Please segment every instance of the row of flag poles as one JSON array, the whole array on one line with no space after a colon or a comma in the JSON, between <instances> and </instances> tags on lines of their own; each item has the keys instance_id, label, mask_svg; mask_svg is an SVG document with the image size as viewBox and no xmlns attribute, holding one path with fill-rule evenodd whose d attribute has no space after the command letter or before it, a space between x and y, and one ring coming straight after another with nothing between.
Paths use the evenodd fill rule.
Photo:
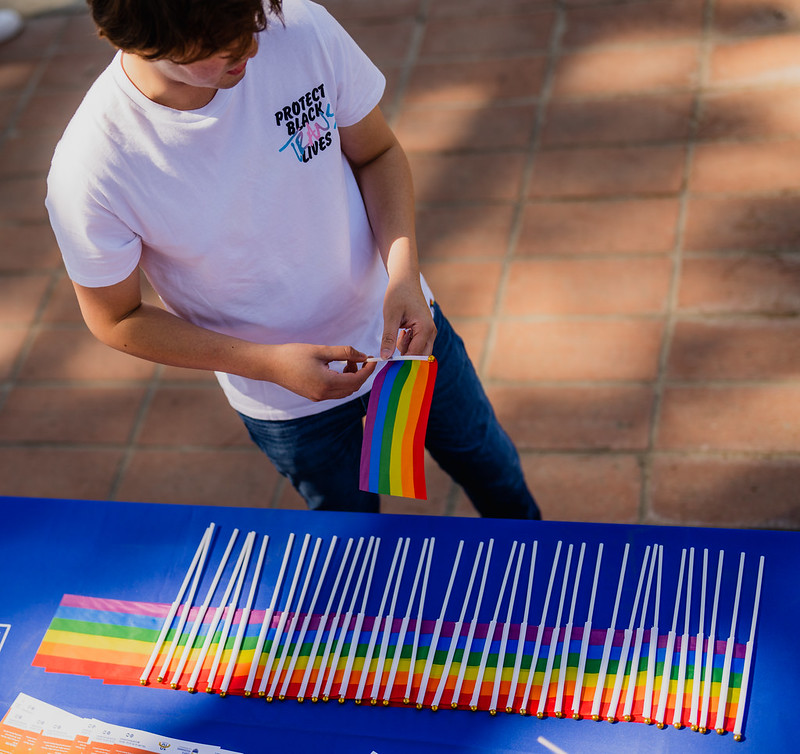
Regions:
<instances>
[{"instance_id":1,"label":"row of flag poles","mask_svg":"<svg viewBox=\"0 0 800 754\"><path fill-rule=\"evenodd\" d=\"M664 573L664 546L653 543L637 556L626 543L620 561L597 547L558 541L552 554L537 542L515 541L501 551L490 538L468 553L463 540L445 566L435 564L436 538L398 538L379 568L380 536L329 540L290 534L279 557L280 565L266 608L253 609L271 539L249 532L235 555L240 532L234 529L214 570L209 567L215 524L205 530L171 606L104 605L80 598L65 601L47 633L34 663L61 672L81 672L80 650L68 651L65 647L92 644L108 648L108 663L139 667L132 673L103 670L92 676L167 687L265 698L403 705L436 710L444 707L531 715L630 721L731 733L741 741L752 665L764 561L759 557L755 588L747 598L742 594L746 555L739 554L734 601L722 587L726 553L683 548L677 578ZM595 625L602 571L618 574L609 625ZM752 605L749 640L743 646L735 640L743 600ZM450 571L441 604L432 604L432 575ZM75 639L94 620L104 625L102 638ZM114 610L126 616L127 628L111 631ZM489 583L490 564L504 573L499 584ZM723 612L731 616L728 636L719 636ZM204 573L212 578L201 600L198 594ZM107 610L103 618L91 617L100 608Z\"/></svg>"}]
</instances>

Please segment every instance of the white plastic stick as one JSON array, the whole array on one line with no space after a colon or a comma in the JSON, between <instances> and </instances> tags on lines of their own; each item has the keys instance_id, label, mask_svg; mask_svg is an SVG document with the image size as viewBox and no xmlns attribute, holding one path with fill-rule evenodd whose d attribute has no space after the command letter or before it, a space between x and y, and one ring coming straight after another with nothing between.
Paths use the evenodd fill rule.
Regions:
<instances>
[{"instance_id":1,"label":"white plastic stick","mask_svg":"<svg viewBox=\"0 0 800 754\"><path fill-rule=\"evenodd\" d=\"M555 658L555 654L559 641L561 622L572 555L573 545L569 544L568 550L566 559L561 591L556 618L552 631L545 672L537 709L537 717L541 718L544 717L546 703L548 696L550 684Z\"/></svg>"},{"instance_id":2,"label":"white plastic stick","mask_svg":"<svg viewBox=\"0 0 800 754\"><path fill-rule=\"evenodd\" d=\"M385 618L378 658L370 698L373 705L377 703L384 672L386 658L394 620L394 615L398 596L403 577L410 541L410 537L405 537L402 552L393 590L392 597L388 613Z\"/></svg>"},{"instance_id":3,"label":"white plastic stick","mask_svg":"<svg viewBox=\"0 0 800 754\"><path fill-rule=\"evenodd\" d=\"M534 540L531 551L531 558L528 577L528 584L526 592L526 599L522 623L519 626L519 632L515 662L511 681L505 707L507 712L512 712L514 707L514 703L518 686L527 635L530 607L536 558L538 545L538 541Z\"/></svg>"},{"instance_id":4,"label":"white plastic stick","mask_svg":"<svg viewBox=\"0 0 800 754\"><path fill-rule=\"evenodd\" d=\"M389 358L369 357L365 359L365 363L371 363L373 362L380 363L392 361L411 361L415 360L422 361L429 361L429 356L411 355L402 355L398 354Z\"/></svg>"},{"instance_id":5,"label":"white plastic stick","mask_svg":"<svg viewBox=\"0 0 800 754\"><path fill-rule=\"evenodd\" d=\"M228 604L223 610L224 620L220 638L217 645L217 650L208 675L206 692L212 692L218 669L223 654L247 571L255 537L255 532L251 531L246 537L240 557L239 570L233 594Z\"/></svg>"},{"instance_id":6,"label":"white plastic stick","mask_svg":"<svg viewBox=\"0 0 800 754\"><path fill-rule=\"evenodd\" d=\"M726 644L726 649L723 668L715 728L718 734L724 733L724 721L727 708L732 658L735 640L736 627L745 559L745 553L741 552L732 618L730 634Z\"/></svg>"},{"instance_id":7,"label":"white plastic stick","mask_svg":"<svg viewBox=\"0 0 800 754\"><path fill-rule=\"evenodd\" d=\"M427 538L424 538L416 571L408 601L407 609L400 626L398 638L384 692L383 701L385 705L389 703L390 696L394 686L394 682L404 644L415 596L424 564L426 561L426 555L429 542Z\"/></svg>"},{"instance_id":8,"label":"white plastic stick","mask_svg":"<svg viewBox=\"0 0 800 754\"><path fill-rule=\"evenodd\" d=\"M525 543L523 542L520 546L517 560L517 564L510 594L506 619L503 624L503 628L501 634L501 638L490 703L490 714L495 714L497 709L497 703L500 685L505 664L506 649L520 573L525 551Z\"/></svg>"},{"instance_id":9,"label":"white plastic stick","mask_svg":"<svg viewBox=\"0 0 800 754\"><path fill-rule=\"evenodd\" d=\"M146 684L179 607L191 579L194 587L202 571L202 565L198 566L199 560L204 559L209 547L210 538L215 525L211 523L206 529L197 547L192 560L185 574L183 581L163 623L159 634L155 643L148 661L139 679L142 685ZM191 600L187 600L187 604L181 619L184 623L190 611ZM176 638L181 637L183 625L176 632ZM158 680L164 680L162 675ZM177 643L174 639L173 646Z\"/></svg>"},{"instance_id":10,"label":"white plastic stick","mask_svg":"<svg viewBox=\"0 0 800 754\"><path fill-rule=\"evenodd\" d=\"M765 559L763 554L760 558L751 624L750 636L747 643L736 715L733 734L735 741L741 741L746 702L751 668L761 591L763 572Z\"/></svg>"},{"instance_id":11,"label":"white plastic stick","mask_svg":"<svg viewBox=\"0 0 800 754\"><path fill-rule=\"evenodd\" d=\"M702 576L699 621L695 648L691 703L689 722L692 730L697 732L698 726L699 705L701 682L703 667L703 655L705 611L705 605L707 593L707 583L708 549L704 547L703 554Z\"/></svg>"},{"instance_id":12,"label":"white plastic stick","mask_svg":"<svg viewBox=\"0 0 800 754\"><path fill-rule=\"evenodd\" d=\"M537 628L534 648L529 671L519 710L521 714L527 714L532 684L535 676L539 653L543 639L548 609L557 568L562 544L562 540L558 540L556 549L552 565L547 589L542 612Z\"/></svg>"},{"instance_id":13,"label":"white plastic stick","mask_svg":"<svg viewBox=\"0 0 800 754\"><path fill-rule=\"evenodd\" d=\"M640 622L639 626L635 630L634 645L631 663L631 669L626 690L625 702L623 709L623 718L626 722L631 720L631 714L635 691L637 685L641 651L645 624L651 590L652 580L659 545L654 545L652 549L652 555L650 562Z\"/></svg>"},{"instance_id":14,"label":"white plastic stick","mask_svg":"<svg viewBox=\"0 0 800 754\"><path fill-rule=\"evenodd\" d=\"M724 550L720 550L718 561L715 591L707 650L703 680L702 702L700 718L698 727L700 732L705 733L707 729L707 723L709 712L711 687L713 682L713 669L715 653L717 612L719 599L724 555Z\"/></svg>"},{"instance_id":15,"label":"white plastic stick","mask_svg":"<svg viewBox=\"0 0 800 754\"><path fill-rule=\"evenodd\" d=\"M361 570L358 575L348 609L339 628L339 637L336 645L322 696L323 700L327 701L331 695L331 690L342 653L347 633L350 628L350 623L356 606L361 584L371 561L371 555L375 537L370 535L367 545Z\"/></svg>"},{"instance_id":16,"label":"white plastic stick","mask_svg":"<svg viewBox=\"0 0 800 754\"><path fill-rule=\"evenodd\" d=\"M675 600L672 625L667 637L667 642L659 692L659 699L655 719L657 726L662 728L666 725L665 714L671 680L672 659L676 636L677 623L680 607L683 579L686 562L686 548L682 548L682 553Z\"/></svg>"},{"instance_id":17,"label":"white plastic stick","mask_svg":"<svg viewBox=\"0 0 800 754\"><path fill-rule=\"evenodd\" d=\"M305 598L312 579L317 558L323 541L321 537L317 537L313 548L303 584L296 605L293 609L291 618L288 622L288 627L285 631L285 637L279 659L274 671L272 681L266 695L267 701L272 701L275 695L293 640L295 631L301 615Z\"/></svg>"},{"instance_id":18,"label":"white plastic stick","mask_svg":"<svg viewBox=\"0 0 800 754\"><path fill-rule=\"evenodd\" d=\"M603 550L603 544L601 541L598 546L594 576L587 618L584 624L573 698L572 707L572 717L579 720L580 714L580 707L582 695L582 687L584 675L592 624L592 620Z\"/></svg>"},{"instance_id":19,"label":"white plastic stick","mask_svg":"<svg viewBox=\"0 0 800 754\"><path fill-rule=\"evenodd\" d=\"M167 676L169 667L172 661L174 653L179 645L185 626L189 616L199 582L203 572L205 561L209 551L211 535L211 526L207 531L208 537L205 547L202 552L188 593L186 599L174 636L167 654L157 675L158 682L163 682Z\"/></svg>"},{"instance_id":20,"label":"white plastic stick","mask_svg":"<svg viewBox=\"0 0 800 754\"><path fill-rule=\"evenodd\" d=\"M261 573L269 539L268 535L264 535L263 538L246 604L241 614L240 621L231 654L220 689L220 695L223 696L227 694L247 627Z\"/></svg>"},{"instance_id":21,"label":"white plastic stick","mask_svg":"<svg viewBox=\"0 0 800 754\"><path fill-rule=\"evenodd\" d=\"M340 685L339 698L340 703L344 701L347 694L347 690L359 644L360 636L366 611L367 601L371 591L371 586L376 564L380 541L379 537L375 539L373 552L368 574L367 580L363 594L361 608L356 616L356 620L352 635L344 674Z\"/></svg>"},{"instance_id":22,"label":"white plastic stick","mask_svg":"<svg viewBox=\"0 0 800 754\"><path fill-rule=\"evenodd\" d=\"M327 604L321 617L317 628L307 664L298 694L298 702L304 700L311 673L313 669L326 624L338 591L338 586L342 577L353 542L353 538L349 538L347 542ZM318 676L322 674L324 668L321 665L318 671ZM318 701L315 696L312 701ZM329 637L331 633L329 630Z\"/></svg>"},{"instance_id":23,"label":"white plastic stick","mask_svg":"<svg viewBox=\"0 0 800 754\"><path fill-rule=\"evenodd\" d=\"M248 534L239 553L234 568L219 604L215 610L199 655L195 660L194 668L187 686L188 691L193 692L197 687L197 682L202 670L204 662L213 643L220 620L227 615L229 599L232 591L240 585L244 560L248 557L251 544L251 536ZM225 641L225 630L221 631L222 637L219 642L217 652L208 676L208 686L206 690L209 691L215 675L219 660ZM238 599L238 588L236 593Z\"/></svg>"},{"instance_id":24,"label":"white plastic stick","mask_svg":"<svg viewBox=\"0 0 800 754\"><path fill-rule=\"evenodd\" d=\"M247 547L247 538L238 557L221 599L215 610L199 655L195 660L195 664L187 684L187 690L192 693L197 687L197 682L208 652L213 642L218 624L225 610L231 593L237 581Z\"/></svg>"},{"instance_id":25,"label":"white plastic stick","mask_svg":"<svg viewBox=\"0 0 800 754\"><path fill-rule=\"evenodd\" d=\"M303 569L303 565L311 537L308 532L303 541L286 600L279 619L271 644L270 649L258 689L259 696L265 696L273 665L283 638L283 633L292 608L294 595Z\"/></svg>"},{"instance_id":26,"label":"white plastic stick","mask_svg":"<svg viewBox=\"0 0 800 754\"><path fill-rule=\"evenodd\" d=\"M269 606L265 612L254 652L253 658L244 689L245 696L251 695L260 659L269 629L271 625L274 612L279 596L282 583L287 567L294 539L294 533L290 533L286 545L282 562L272 595Z\"/></svg>"},{"instance_id":27,"label":"white plastic stick","mask_svg":"<svg viewBox=\"0 0 800 754\"><path fill-rule=\"evenodd\" d=\"M691 608L692 584L694 565L694 550L692 546L689 550L689 557L684 624L684 631L681 637L681 646L679 660L679 670L673 718L673 725L679 729L683 723L683 714L687 659L688 655L689 631Z\"/></svg>"},{"instance_id":28,"label":"white plastic stick","mask_svg":"<svg viewBox=\"0 0 800 754\"><path fill-rule=\"evenodd\" d=\"M338 539L334 534L331 540L322 568L316 582L316 586L301 626L289 666L285 674L283 683L279 691L279 699L284 699L298 660L308 628L313 617L315 606L325 579ZM308 662L309 666L313 665L313 655L309 655ZM298 700L303 701L302 695L298 694Z\"/></svg>"},{"instance_id":29,"label":"white plastic stick","mask_svg":"<svg viewBox=\"0 0 800 754\"><path fill-rule=\"evenodd\" d=\"M639 602L643 587L650 551L649 544L645 550L642 563L628 628L625 630L623 644L621 650L611 698L606 718L611 722L616 721L618 705L626 675L628 653L631 645ZM629 685L635 685L636 668L632 665L631 672L633 683L629 680Z\"/></svg>"},{"instance_id":30,"label":"white plastic stick","mask_svg":"<svg viewBox=\"0 0 800 754\"><path fill-rule=\"evenodd\" d=\"M378 635L381 631L381 627L384 617L384 611L393 582L394 572L397 565L397 561L403 545L403 538L399 537L397 542L386 581L378 612L374 619L366 654L363 663L356 694L356 702L362 699Z\"/></svg>"},{"instance_id":31,"label":"white plastic stick","mask_svg":"<svg viewBox=\"0 0 800 754\"><path fill-rule=\"evenodd\" d=\"M497 621L510 571L514 558L518 542L515 540L512 545L501 586L496 603L494 613L489 625L483 646L480 663L470 703L471 710L476 711L485 672L487 659L494 636Z\"/></svg>"},{"instance_id":32,"label":"white plastic stick","mask_svg":"<svg viewBox=\"0 0 800 754\"><path fill-rule=\"evenodd\" d=\"M568 666L569 652L578 593L586 544L584 541L581 545L579 553L571 600L570 612L564 632L557 690L554 713L559 718L564 717L563 706L563 701L565 684Z\"/></svg>"},{"instance_id":33,"label":"white plastic stick","mask_svg":"<svg viewBox=\"0 0 800 754\"><path fill-rule=\"evenodd\" d=\"M420 635L422 626L423 616L427 586L429 581L430 569L432 561L435 538L431 537L428 551L424 577L421 588L420 598L412 645L412 649L407 680L404 697L404 703L408 704L410 701L414 675L415 675L417 655Z\"/></svg>"},{"instance_id":34,"label":"white plastic stick","mask_svg":"<svg viewBox=\"0 0 800 754\"><path fill-rule=\"evenodd\" d=\"M173 673L170 684L173 689L178 687L179 681L194 645L195 640L202 625L204 617L225 567L239 532L237 528L232 532L225 550L214 577L203 602L195 618L187 640L177 666Z\"/></svg>"},{"instance_id":35,"label":"white plastic stick","mask_svg":"<svg viewBox=\"0 0 800 754\"><path fill-rule=\"evenodd\" d=\"M652 720L652 708L654 696L655 670L656 662L660 604L661 598L661 588L663 557L663 545L658 545L658 568L656 582L656 589L653 625L651 626L648 643L648 656L645 694L643 708L643 718L645 723L650 724Z\"/></svg>"},{"instance_id":36,"label":"white plastic stick","mask_svg":"<svg viewBox=\"0 0 800 754\"><path fill-rule=\"evenodd\" d=\"M446 658L440 679L430 708L435 711L438 707L449 676L451 666L461 632L479 563L483 547L483 542L479 542L465 595L462 604L462 608L459 617L454 626Z\"/></svg>"},{"instance_id":37,"label":"white plastic stick","mask_svg":"<svg viewBox=\"0 0 800 754\"><path fill-rule=\"evenodd\" d=\"M613 611L610 625L607 629L598 677L591 711L591 715L594 720L599 720L603 694L605 690L605 683L611 648L616 630L616 621L620 602L630 545L626 543L623 556Z\"/></svg>"},{"instance_id":38,"label":"white plastic stick","mask_svg":"<svg viewBox=\"0 0 800 754\"><path fill-rule=\"evenodd\" d=\"M181 615L172 641L168 652L157 675L157 680L162 683L166 677L175 652L178 646L188 619L200 579L205 565L205 561L209 551L210 541L210 531L206 547L203 551L199 560L197 566L186 600L183 611Z\"/></svg>"},{"instance_id":39,"label":"white plastic stick","mask_svg":"<svg viewBox=\"0 0 800 754\"><path fill-rule=\"evenodd\" d=\"M427 689L431 671L435 657L436 651L450 596L457 572L461 556L463 549L464 541L460 540L451 572L450 578L442 604L440 615L435 624L434 629L429 646L422 677L416 700L416 705L418 709L422 707Z\"/></svg>"},{"instance_id":40,"label":"white plastic stick","mask_svg":"<svg viewBox=\"0 0 800 754\"><path fill-rule=\"evenodd\" d=\"M351 565L338 603L334 617L331 623L324 651L312 694L312 701L316 701L320 697L320 693L327 674L329 658L336 645L336 634L349 586L355 572L364 538L359 537Z\"/></svg>"},{"instance_id":41,"label":"white plastic stick","mask_svg":"<svg viewBox=\"0 0 800 754\"><path fill-rule=\"evenodd\" d=\"M481 582L473 616L470 625L461 660L457 679L451 699L451 708L456 709L459 703L461 690L468 664L484 593L485 586L492 554L494 540L490 538L487 550Z\"/></svg>"}]
</instances>

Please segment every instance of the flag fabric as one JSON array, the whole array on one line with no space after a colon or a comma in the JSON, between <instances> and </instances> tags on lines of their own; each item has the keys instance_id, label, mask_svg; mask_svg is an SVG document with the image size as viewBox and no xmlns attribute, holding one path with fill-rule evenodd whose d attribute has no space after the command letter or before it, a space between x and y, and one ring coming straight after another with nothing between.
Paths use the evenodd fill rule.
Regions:
<instances>
[{"instance_id":1,"label":"flag fabric","mask_svg":"<svg viewBox=\"0 0 800 754\"><path fill-rule=\"evenodd\" d=\"M424 447L426 430L437 370L437 363L434 356L413 358L407 357L388 361L376 377L371 392L366 418L360 465L360 489L369 492L421 499L427 499L424 469Z\"/></svg>"},{"instance_id":2,"label":"flag fabric","mask_svg":"<svg viewBox=\"0 0 800 754\"><path fill-rule=\"evenodd\" d=\"M140 678L170 605L65 595L32 663L49 672L86 676L111 684L140 685ZM488 623L478 623L469 653L465 657L467 625L454 637L455 623L443 622L422 706L431 706L442 675L447 673L439 707L467 709L478 685L477 710L490 711L496 677L500 677L497 711L504 711L512 686L519 645L520 625L510 624L502 662L500 656L503 625L497 624L491 637ZM527 701L523 697L533 661L537 627L528 625L521 650L522 656L511 709L518 713L525 703L528 714L535 714L542 694L546 695L544 711L549 717L559 712L570 718L575 689L583 627L575 626L565 646L565 631L544 627ZM379 666L379 644L367 660L370 636L377 623L374 617L366 616L353 652L354 660L343 698L356 699L362 673L367 673L364 695L367 702L377 673L381 673L378 698L382 701L393 657L401 652L388 703L403 706L409 673L412 677L412 700L417 699L435 630L434 620L421 621L416 656L412 652L412 636L417 626L412 619L402 646L398 647L401 620L393 622L383 666ZM314 614L300 648L290 640L289 656L297 650L297 658L287 683L286 699L299 697L307 667L311 664L304 695L309 697L319 672L332 673L337 697L354 636L353 619L344 636L341 657L335 668L321 669L324 645L333 641L330 621L322 628L322 640L314 657L310 654L322 618ZM589 719L599 676L606 631L594 629L590 634L579 707L581 716ZM253 610L250 615L228 693L243 696L265 611ZM655 680L652 699L654 710L665 682L669 682L665 719L671 723L677 698L678 664L673 658L669 679L664 678L667 635L659 635L655 647ZM622 670L624 680L622 700L630 683L634 684L631 722L642 722L650 644L645 640L637 669L632 669L630 657ZM734 645L723 730L734 730L745 656L745 644ZM702 669L711 682L708 720L713 721L720 703L725 641L715 642L712 670ZM616 630L603 687L601 717L607 716L621 657L624 631ZM685 725L690 716L693 684L702 680L693 667L695 638L689 638L682 718ZM262 676L281 613L276 612L259 660L256 689ZM185 683L212 619L206 616L179 688L185 689ZM567 649L564 691L560 711L556 706L560 656ZM204 689L213 652L208 653L197 687ZM549 645L556 642L553 666L545 689ZM234 628L224 647L222 666L231 658ZM459 697L453 695L462 663L467 663ZM159 667L175 634L170 631L157 663ZM445 669L450 642L457 642L451 666ZM170 689L169 682L159 683L151 679L150 687ZM481 663L487 641L489 649L482 672ZM622 718L623 701L619 701L616 718ZM238 626L242 613L237 611L233 626ZM288 660L282 669L282 682L289 667ZM177 638L180 647L186 642L186 635ZM680 652L680 636L674 651ZM189 621L197 615L193 608Z\"/></svg>"}]
</instances>

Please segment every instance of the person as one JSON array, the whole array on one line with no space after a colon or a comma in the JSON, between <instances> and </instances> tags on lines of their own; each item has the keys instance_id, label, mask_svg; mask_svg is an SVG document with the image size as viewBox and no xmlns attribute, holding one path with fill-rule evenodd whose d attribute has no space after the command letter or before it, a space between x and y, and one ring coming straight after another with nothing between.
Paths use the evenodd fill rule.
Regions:
<instances>
[{"instance_id":1,"label":"person","mask_svg":"<svg viewBox=\"0 0 800 754\"><path fill-rule=\"evenodd\" d=\"M0 11L0 44L14 39L24 28L24 21L19 12L11 8L2 8Z\"/></svg>"},{"instance_id":2,"label":"person","mask_svg":"<svg viewBox=\"0 0 800 754\"><path fill-rule=\"evenodd\" d=\"M516 448L499 424L459 338L439 308L419 268L414 229L413 185L406 156L378 107L386 80L325 8L303 0L127 0L87 0L100 34L118 48L114 59L90 89L57 145L48 178L47 210L89 331L108 346L159 363L214 371L225 394L257 444L315 510L379 511L379 496L357 489L363 420L376 366L364 360L373 352L385 359L394 353L436 356L439 366L425 445L441 467L459 483L482 516L540 518L539 510L525 482ZM160 297L163 307L141 301L140 269Z\"/></svg>"}]
</instances>

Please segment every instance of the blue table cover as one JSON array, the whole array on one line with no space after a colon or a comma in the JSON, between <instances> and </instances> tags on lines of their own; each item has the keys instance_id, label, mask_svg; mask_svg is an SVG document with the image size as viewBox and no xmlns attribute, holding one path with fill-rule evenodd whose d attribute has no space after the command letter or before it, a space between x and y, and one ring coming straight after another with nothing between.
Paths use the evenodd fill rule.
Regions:
<instances>
[{"instance_id":1,"label":"blue table cover","mask_svg":"<svg viewBox=\"0 0 800 754\"><path fill-rule=\"evenodd\" d=\"M267 752L324 752L334 754L390 754L460 752L546 752L540 736L569 754L613 752L786 752L798 750L791 716L800 699L800 643L797 639L800 616L800 539L795 532L756 531L286 511L239 508L0 497L0 622L11 625L0 655L0 715L6 711L20 691L78 715L252 754ZM589 578L597 543L604 543L604 574L599 585L593 624L597 627L609 626L618 582L612 571L627 542L636 554L655 542L664 545L664 591L661 604L661 625L671 623L675 576L682 548L710 549L709 581L712 588L716 552L725 549L724 594L733 593L740 552L747 558L736 641L748 641L758 559L765 555L764 577L743 741L735 742L732 736L632 723L528 717L512 714L360 705L287 701L188 693L149 687L107 685L87 677L45 672L31 663L64 593L171 604L203 532L210 522L217 524L221 543L234 528L272 537L261 580L274 582L289 533L324 537L381 536L379 570L387 571L397 537L436 537L436 564L428 588L426 618L437 619L458 542L464 540L466 553L493 537L497 554L507 552L511 541L537 542L541 553L539 581L531 602L531 623L537 622L544 598L541 577L550 569L545 557L557 543L587 545L584 578ZM638 561L631 560L620 604L631 605L638 578ZM719 609L717 638L727 638L731 622L730 599ZM496 590L506 562L496 556L488 578ZM383 589L372 588L367 614L376 614ZM464 590L471 563L468 557L453 590ZM265 609L270 590L259 588L254 609ZM462 603L452 599L445 619L456 620ZM494 601L482 607L482 619L489 622ZM618 628L626 625L630 607L617 620Z\"/></svg>"}]
</instances>

